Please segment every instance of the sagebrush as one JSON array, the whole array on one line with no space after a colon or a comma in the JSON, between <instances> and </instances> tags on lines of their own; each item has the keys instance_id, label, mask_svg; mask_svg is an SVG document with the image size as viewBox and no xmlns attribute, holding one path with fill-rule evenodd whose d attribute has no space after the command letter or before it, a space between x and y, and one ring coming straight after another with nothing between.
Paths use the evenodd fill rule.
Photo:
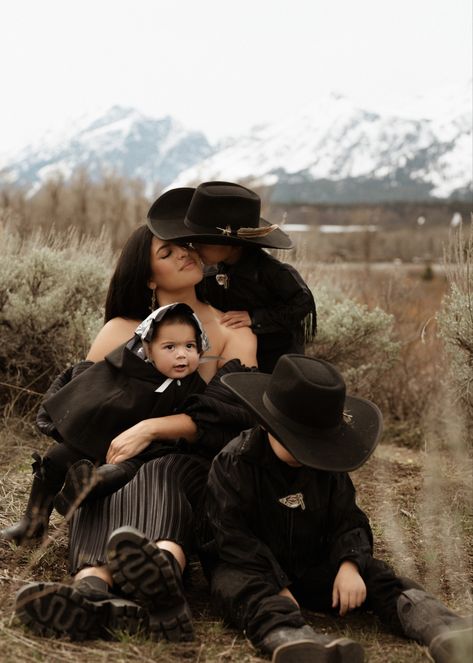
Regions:
<instances>
[{"instance_id":1,"label":"sagebrush","mask_svg":"<svg viewBox=\"0 0 473 663\"><path fill-rule=\"evenodd\" d=\"M23 241L11 228L1 227L0 232L4 255L0 264L0 327L1 331L0 358L1 404L6 414L13 409L18 413L26 413L37 404L40 397L55 376L67 366L83 358L102 322L104 301L112 259L107 239L80 240L74 230L61 234L51 233L47 236L39 232Z\"/></svg>"}]
</instances>

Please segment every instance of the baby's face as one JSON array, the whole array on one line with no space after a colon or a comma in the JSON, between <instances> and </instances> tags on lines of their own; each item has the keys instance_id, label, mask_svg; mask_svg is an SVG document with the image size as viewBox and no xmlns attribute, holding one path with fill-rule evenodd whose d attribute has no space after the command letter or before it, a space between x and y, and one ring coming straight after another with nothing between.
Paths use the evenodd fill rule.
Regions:
<instances>
[{"instance_id":1,"label":"baby's face","mask_svg":"<svg viewBox=\"0 0 473 663\"><path fill-rule=\"evenodd\" d=\"M268 437L269 443L272 449L275 454L279 459L287 464L292 467L300 467L303 465L297 461L286 449L277 439L268 432Z\"/></svg>"},{"instance_id":2,"label":"baby's face","mask_svg":"<svg viewBox=\"0 0 473 663\"><path fill-rule=\"evenodd\" d=\"M185 324L181 322L163 322L160 325L155 336L149 346L149 352L150 358L158 370L164 375L169 378L183 378L197 370L200 358L197 347L195 328L190 324Z\"/></svg>"}]
</instances>

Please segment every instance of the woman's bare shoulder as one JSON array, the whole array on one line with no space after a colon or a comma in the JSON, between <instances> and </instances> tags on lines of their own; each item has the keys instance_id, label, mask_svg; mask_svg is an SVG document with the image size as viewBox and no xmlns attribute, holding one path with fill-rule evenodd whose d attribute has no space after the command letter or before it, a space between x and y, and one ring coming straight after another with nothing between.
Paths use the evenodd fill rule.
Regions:
<instances>
[{"instance_id":1,"label":"woman's bare shoulder","mask_svg":"<svg viewBox=\"0 0 473 663\"><path fill-rule=\"evenodd\" d=\"M102 328L94 340L87 356L87 359L95 362L103 360L106 355L133 336L134 331L140 321L117 317L108 321Z\"/></svg>"},{"instance_id":2,"label":"woman's bare shoulder","mask_svg":"<svg viewBox=\"0 0 473 663\"><path fill-rule=\"evenodd\" d=\"M224 339L224 346L221 353L226 361L236 358L240 359L241 363L249 367L257 366L256 352L257 348L257 339L255 335L249 327L245 327L234 329L222 326L222 331Z\"/></svg>"}]
</instances>

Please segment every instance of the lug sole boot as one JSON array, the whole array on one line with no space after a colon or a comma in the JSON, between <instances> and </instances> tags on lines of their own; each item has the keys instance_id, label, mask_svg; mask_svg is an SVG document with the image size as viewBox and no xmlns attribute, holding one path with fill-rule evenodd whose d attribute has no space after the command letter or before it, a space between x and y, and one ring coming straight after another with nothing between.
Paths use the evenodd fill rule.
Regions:
<instances>
[{"instance_id":1,"label":"lug sole boot","mask_svg":"<svg viewBox=\"0 0 473 663\"><path fill-rule=\"evenodd\" d=\"M125 631L131 635L147 629L147 614L145 610L133 602L114 596L100 600L90 600L73 586L56 583L46 583L38 582L27 585L17 592L15 604L15 612L21 622L39 636L60 637L68 636L71 640L78 641L93 639L113 639L115 631Z\"/></svg>"},{"instance_id":2,"label":"lug sole boot","mask_svg":"<svg viewBox=\"0 0 473 663\"><path fill-rule=\"evenodd\" d=\"M141 460L130 459L117 465L111 464L105 464L98 467L86 459L82 459L71 466L65 478L63 487L54 500L54 507L63 516L71 515L80 505L110 495L123 487L143 464Z\"/></svg>"},{"instance_id":3,"label":"lug sole boot","mask_svg":"<svg viewBox=\"0 0 473 663\"><path fill-rule=\"evenodd\" d=\"M139 531L130 527L121 527L113 532L107 544L107 552L109 565L114 581L125 595L130 596L142 603L149 611L149 629L151 638L155 640L165 639L174 642L185 642L194 640L194 631L192 623L192 615L185 596L180 568L174 557L149 540Z\"/></svg>"}]
</instances>

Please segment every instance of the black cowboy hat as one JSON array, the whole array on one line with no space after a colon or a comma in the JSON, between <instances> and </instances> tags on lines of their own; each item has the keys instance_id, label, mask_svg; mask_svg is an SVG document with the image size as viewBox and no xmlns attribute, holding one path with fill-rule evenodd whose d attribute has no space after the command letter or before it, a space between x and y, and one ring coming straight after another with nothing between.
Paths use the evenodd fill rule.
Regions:
<instances>
[{"instance_id":1,"label":"black cowboy hat","mask_svg":"<svg viewBox=\"0 0 473 663\"><path fill-rule=\"evenodd\" d=\"M301 355L291 354L280 357L271 375L260 373L231 373L221 377L222 382L251 410L266 429L303 465L328 471L351 471L362 465L372 453L378 442L382 431L382 416L377 406L365 399L346 395L346 387L342 376L334 366L325 361Z\"/></svg>"},{"instance_id":2,"label":"black cowboy hat","mask_svg":"<svg viewBox=\"0 0 473 663\"><path fill-rule=\"evenodd\" d=\"M293 246L290 237L275 224L271 224L260 216L261 202L260 197L253 191L235 183L217 181L202 183L196 189L187 187L172 189L161 195L153 204L148 213L147 223L153 234L164 240L198 241L209 244L220 244L257 245L263 247L289 249Z\"/></svg>"}]
</instances>

